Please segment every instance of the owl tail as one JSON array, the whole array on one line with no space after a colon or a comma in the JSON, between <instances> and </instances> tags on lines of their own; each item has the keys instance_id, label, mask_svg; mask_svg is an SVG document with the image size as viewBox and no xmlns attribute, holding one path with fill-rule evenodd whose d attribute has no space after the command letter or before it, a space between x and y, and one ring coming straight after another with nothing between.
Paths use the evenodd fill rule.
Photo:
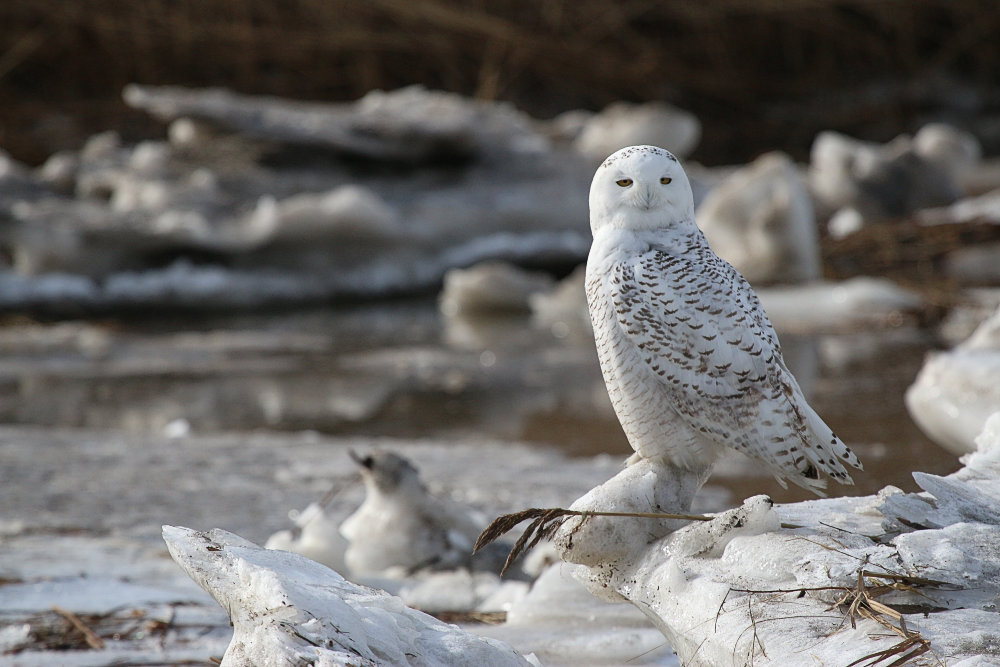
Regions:
<instances>
[{"instance_id":1,"label":"owl tail","mask_svg":"<svg viewBox=\"0 0 1000 667\"><path fill-rule=\"evenodd\" d=\"M844 464L863 471L863 466L858 458L830 428L811 407L805 404L803 408L807 428L803 436L803 453L806 457L797 468L798 475L789 477L793 483L808 489L821 496L825 496L822 490L826 485L823 474L843 485L855 484Z\"/></svg>"},{"instance_id":2,"label":"owl tail","mask_svg":"<svg viewBox=\"0 0 1000 667\"><path fill-rule=\"evenodd\" d=\"M847 447L843 441L834 434L830 428L811 407L807 407L806 412L807 421L816 438L821 444L820 450L826 455L824 464L818 465L821 470L843 484L853 484L853 481L844 467L844 463L858 470L863 470L863 465L856 455Z\"/></svg>"},{"instance_id":3,"label":"owl tail","mask_svg":"<svg viewBox=\"0 0 1000 667\"><path fill-rule=\"evenodd\" d=\"M809 491L819 497L827 497L826 489L827 483L826 479L819 477L818 473L814 467L811 466L800 473L790 475L783 471L781 473L775 472L774 476L777 481L783 488L788 489L786 481L790 481L796 485Z\"/></svg>"}]
</instances>

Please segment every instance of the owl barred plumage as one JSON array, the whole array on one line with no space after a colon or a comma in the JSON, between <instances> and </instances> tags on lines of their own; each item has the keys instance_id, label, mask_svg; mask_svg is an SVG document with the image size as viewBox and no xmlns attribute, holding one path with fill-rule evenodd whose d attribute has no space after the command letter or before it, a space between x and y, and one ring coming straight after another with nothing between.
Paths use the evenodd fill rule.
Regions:
<instances>
[{"instance_id":1,"label":"owl barred plumage","mask_svg":"<svg viewBox=\"0 0 1000 667\"><path fill-rule=\"evenodd\" d=\"M782 358L780 343L752 287L732 266L716 255L695 223L693 199L687 177L676 158L662 148L636 145L614 153L597 170L590 191L591 226L594 238L587 264L587 295L602 371L615 411L636 454L629 461L659 458L694 471L707 471L728 446L766 464L783 487L787 479L822 496L824 474L844 484L854 484L843 464L861 469L861 463L809 405Z\"/></svg>"}]
</instances>

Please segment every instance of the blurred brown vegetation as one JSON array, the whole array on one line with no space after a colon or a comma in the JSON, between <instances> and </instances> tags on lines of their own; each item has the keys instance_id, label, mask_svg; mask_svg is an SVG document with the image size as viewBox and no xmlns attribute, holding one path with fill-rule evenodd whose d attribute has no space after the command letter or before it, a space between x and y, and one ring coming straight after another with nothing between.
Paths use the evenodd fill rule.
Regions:
<instances>
[{"instance_id":1,"label":"blurred brown vegetation","mask_svg":"<svg viewBox=\"0 0 1000 667\"><path fill-rule=\"evenodd\" d=\"M865 138L886 139L931 117L964 124L963 119L1000 113L1000 3L992 0L700 0L677 2L581 0L288 0L281 2L238 0L4 0L0 5L0 146L28 162L38 162L55 149L78 144L86 134L112 127L138 135L151 130L150 121L120 103L121 87L130 82L226 87L242 92L327 100L351 100L374 88L389 89L415 83L483 98L508 100L542 118L572 108L597 109L614 100L666 100L696 112L705 124L705 138L696 157L709 162L744 160L763 149L782 148L803 156L818 128L839 129ZM990 151L996 149L1000 136L980 136ZM1000 130L979 127L980 135Z\"/></svg>"}]
</instances>

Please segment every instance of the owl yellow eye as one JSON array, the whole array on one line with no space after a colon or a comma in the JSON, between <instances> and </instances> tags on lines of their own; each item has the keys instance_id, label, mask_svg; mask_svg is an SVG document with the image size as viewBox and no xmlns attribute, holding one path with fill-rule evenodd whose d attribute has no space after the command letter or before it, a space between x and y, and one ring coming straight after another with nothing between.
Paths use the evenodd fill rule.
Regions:
<instances>
[{"instance_id":1,"label":"owl yellow eye","mask_svg":"<svg viewBox=\"0 0 1000 667\"><path fill-rule=\"evenodd\" d=\"M633 182L633 180L629 178L622 178L624 179L617 180L616 183L617 185L622 187L626 187L630 186Z\"/></svg>"},{"instance_id":2,"label":"owl yellow eye","mask_svg":"<svg viewBox=\"0 0 1000 667\"><path fill-rule=\"evenodd\" d=\"M661 177L660 182L665 185L670 183L672 182L672 178L668 177Z\"/></svg>"}]
</instances>

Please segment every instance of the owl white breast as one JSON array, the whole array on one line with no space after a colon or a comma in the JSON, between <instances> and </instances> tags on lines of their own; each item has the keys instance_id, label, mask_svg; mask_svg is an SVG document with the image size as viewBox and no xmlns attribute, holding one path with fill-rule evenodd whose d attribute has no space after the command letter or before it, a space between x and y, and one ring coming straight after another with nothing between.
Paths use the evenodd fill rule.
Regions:
<instances>
[{"instance_id":1,"label":"owl white breast","mask_svg":"<svg viewBox=\"0 0 1000 667\"><path fill-rule=\"evenodd\" d=\"M695 223L691 186L678 160L666 150L651 146L633 146L614 153L597 169L590 191L591 227L594 239L587 264L587 296L603 375L617 415L638 458L660 458L672 464L704 473L727 447L737 449L766 465L783 485L785 479L818 493L826 485L821 473L847 485L853 483L843 464L861 469L860 462L809 405L782 358L779 341L754 291L737 271L713 252Z\"/></svg>"}]
</instances>

